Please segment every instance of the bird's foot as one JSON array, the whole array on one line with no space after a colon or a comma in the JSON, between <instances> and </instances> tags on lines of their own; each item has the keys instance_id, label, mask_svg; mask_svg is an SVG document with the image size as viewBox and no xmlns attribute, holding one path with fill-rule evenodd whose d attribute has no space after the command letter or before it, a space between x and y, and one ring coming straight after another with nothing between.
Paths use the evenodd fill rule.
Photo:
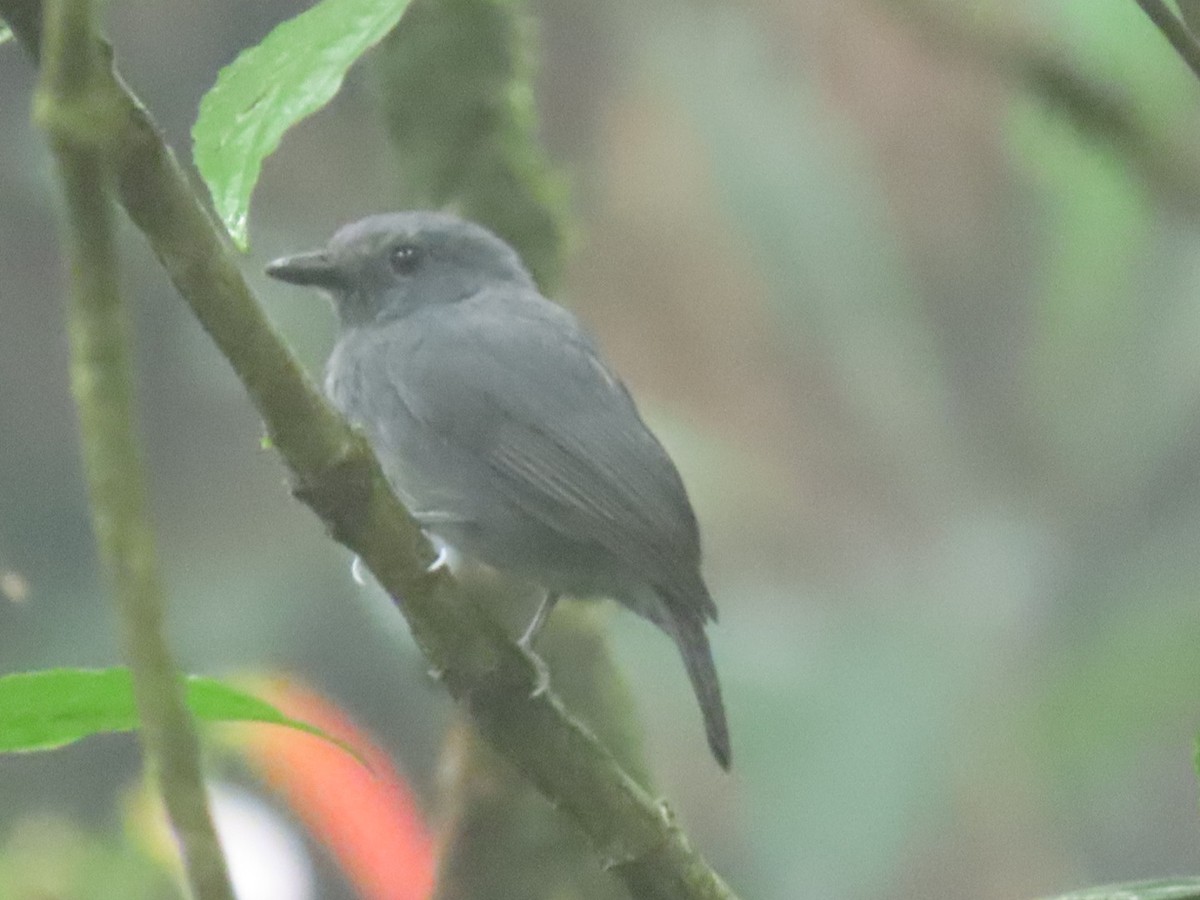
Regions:
<instances>
[{"instance_id":1,"label":"bird's foot","mask_svg":"<svg viewBox=\"0 0 1200 900\"><path fill-rule=\"evenodd\" d=\"M435 542L438 552L436 557L426 568L427 573L434 573L444 568L449 568L449 561L450 553L448 545L441 542Z\"/></svg>"},{"instance_id":2,"label":"bird's foot","mask_svg":"<svg viewBox=\"0 0 1200 900\"><path fill-rule=\"evenodd\" d=\"M533 645L546 623L559 598L557 593L548 592L539 605L532 619L518 643L528 652L532 654Z\"/></svg>"},{"instance_id":3,"label":"bird's foot","mask_svg":"<svg viewBox=\"0 0 1200 900\"><path fill-rule=\"evenodd\" d=\"M530 700L536 699L548 692L550 685L550 671L544 660L526 644L523 637L519 644L530 660L535 670L536 675L533 689L529 695Z\"/></svg>"}]
</instances>

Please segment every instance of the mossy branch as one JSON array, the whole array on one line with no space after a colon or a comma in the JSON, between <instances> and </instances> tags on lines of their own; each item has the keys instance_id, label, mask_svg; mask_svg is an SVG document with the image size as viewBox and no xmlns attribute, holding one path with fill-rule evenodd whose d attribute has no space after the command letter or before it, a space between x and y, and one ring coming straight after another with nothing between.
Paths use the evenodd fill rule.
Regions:
<instances>
[{"instance_id":1,"label":"mossy branch","mask_svg":"<svg viewBox=\"0 0 1200 900\"><path fill-rule=\"evenodd\" d=\"M233 892L207 805L196 736L184 702L183 687L166 644L163 627L164 595L156 561L134 421L128 321L119 291L113 234L110 155L118 138L122 98L113 81L103 75L100 48L93 38L89 0L57 0L47 5L42 72L35 103L35 117L51 138L64 188L71 262L69 324L72 387L79 414L83 455L91 497L93 522L101 556L113 583L122 649L130 667L147 765L154 773L173 829L179 840L188 882L198 900L232 900Z\"/></svg>"},{"instance_id":2,"label":"mossy branch","mask_svg":"<svg viewBox=\"0 0 1200 900\"><path fill-rule=\"evenodd\" d=\"M396 601L435 672L467 710L481 735L583 829L602 861L639 900L731 900L735 896L693 848L665 807L638 786L588 730L570 716L552 693L535 691L539 676L533 662L489 616L462 598L448 574L425 571L434 554L414 520L393 495L371 450L322 399L263 314L239 272L233 256L144 109L108 69L92 71L93 88L119 99L109 110L118 199L147 238L174 283L242 381L263 418L272 441L293 473L297 495L318 513L334 537L358 554ZM36 0L0 0L0 10L26 47L37 48L40 19Z\"/></svg>"}]
</instances>

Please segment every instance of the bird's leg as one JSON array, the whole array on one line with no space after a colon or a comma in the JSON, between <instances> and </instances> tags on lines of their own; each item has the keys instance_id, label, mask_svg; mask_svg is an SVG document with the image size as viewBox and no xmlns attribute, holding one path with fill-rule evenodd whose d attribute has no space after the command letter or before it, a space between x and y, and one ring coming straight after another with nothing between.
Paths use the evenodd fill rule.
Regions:
<instances>
[{"instance_id":1,"label":"bird's leg","mask_svg":"<svg viewBox=\"0 0 1200 900\"><path fill-rule=\"evenodd\" d=\"M533 649L533 644L546 622L559 597L557 593L547 592L525 632L517 643L531 658L537 671L535 687L530 696L535 699L545 693L549 687L550 674L545 662L541 658Z\"/></svg>"},{"instance_id":2,"label":"bird's leg","mask_svg":"<svg viewBox=\"0 0 1200 900\"><path fill-rule=\"evenodd\" d=\"M532 652L533 644L544 627L551 612L559 599L560 595L554 592L547 592L523 635L518 642L520 646L528 652Z\"/></svg>"}]
</instances>

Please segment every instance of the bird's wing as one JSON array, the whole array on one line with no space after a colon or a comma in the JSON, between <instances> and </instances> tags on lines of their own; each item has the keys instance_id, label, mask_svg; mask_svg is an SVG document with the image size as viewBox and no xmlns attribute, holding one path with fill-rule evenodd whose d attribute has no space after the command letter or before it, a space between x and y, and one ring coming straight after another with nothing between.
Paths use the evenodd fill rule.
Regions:
<instances>
[{"instance_id":1,"label":"bird's wing","mask_svg":"<svg viewBox=\"0 0 1200 900\"><path fill-rule=\"evenodd\" d=\"M410 413L439 435L456 454L466 454L488 468L511 501L540 522L573 539L594 542L627 563L638 576L651 584L695 579L699 561L699 540L694 517L675 467L642 420L623 385L598 356L595 346L571 314L531 293L496 290L453 307L429 308L422 324L420 340L403 355L389 356L390 379Z\"/></svg>"}]
</instances>

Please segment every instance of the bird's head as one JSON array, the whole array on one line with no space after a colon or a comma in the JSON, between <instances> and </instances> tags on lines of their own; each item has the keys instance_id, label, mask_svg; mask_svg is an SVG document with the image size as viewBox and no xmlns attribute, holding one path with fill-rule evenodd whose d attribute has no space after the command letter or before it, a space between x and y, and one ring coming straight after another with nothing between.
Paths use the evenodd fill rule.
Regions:
<instances>
[{"instance_id":1,"label":"bird's head","mask_svg":"<svg viewBox=\"0 0 1200 900\"><path fill-rule=\"evenodd\" d=\"M318 287L330 293L343 327L353 327L400 318L420 307L457 302L489 286L506 283L533 289L533 280L514 250L487 229L444 213L416 211L371 216L340 228L324 248L275 260L266 267L268 276L294 284Z\"/></svg>"}]
</instances>

